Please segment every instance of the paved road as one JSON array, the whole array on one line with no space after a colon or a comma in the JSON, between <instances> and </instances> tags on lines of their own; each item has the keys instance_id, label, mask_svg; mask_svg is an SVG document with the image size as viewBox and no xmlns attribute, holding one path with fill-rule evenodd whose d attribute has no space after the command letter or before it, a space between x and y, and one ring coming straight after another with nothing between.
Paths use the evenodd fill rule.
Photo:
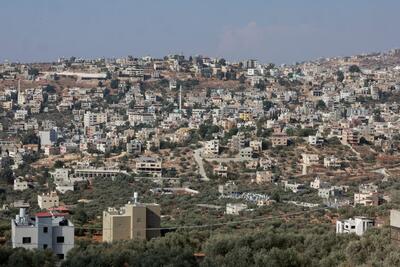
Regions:
<instances>
[{"instance_id":1,"label":"paved road","mask_svg":"<svg viewBox=\"0 0 400 267\"><path fill-rule=\"evenodd\" d=\"M200 148L195 150L194 151L194 158L199 168L199 172L202 178L200 179L204 181L208 181L210 180L207 176L205 171L202 159L201 154L202 149Z\"/></svg>"},{"instance_id":2,"label":"paved road","mask_svg":"<svg viewBox=\"0 0 400 267\"><path fill-rule=\"evenodd\" d=\"M236 157L232 158L205 158L206 161L215 161L219 163L223 163L236 162L242 162L249 161L248 159L244 159L239 157Z\"/></svg>"}]
</instances>

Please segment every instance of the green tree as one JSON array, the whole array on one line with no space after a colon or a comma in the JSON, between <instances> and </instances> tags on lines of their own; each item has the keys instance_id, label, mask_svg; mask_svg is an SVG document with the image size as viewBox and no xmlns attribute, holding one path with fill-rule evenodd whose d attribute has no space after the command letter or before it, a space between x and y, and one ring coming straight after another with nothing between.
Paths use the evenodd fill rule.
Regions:
<instances>
[{"instance_id":1,"label":"green tree","mask_svg":"<svg viewBox=\"0 0 400 267\"><path fill-rule=\"evenodd\" d=\"M240 75L239 79L238 79L240 84L244 84L246 80L245 76L243 75L244 74Z\"/></svg>"},{"instance_id":2,"label":"green tree","mask_svg":"<svg viewBox=\"0 0 400 267\"><path fill-rule=\"evenodd\" d=\"M21 136L21 142L24 144L39 144L39 138L34 132L30 130Z\"/></svg>"},{"instance_id":3,"label":"green tree","mask_svg":"<svg viewBox=\"0 0 400 267\"><path fill-rule=\"evenodd\" d=\"M200 125L199 130L198 128L198 133L200 137L204 140L210 140L213 138L213 134L216 133L218 133L220 130L218 126L213 124L206 124L208 123Z\"/></svg>"},{"instance_id":4,"label":"green tree","mask_svg":"<svg viewBox=\"0 0 400 267\"><path fill-rule=\"evenodd\" d=\"M38 76L37 75L39 74L39 70L36 68L30 68L28 71L28 75Z\"/></svg>"},{"instance_id":5,"label":"green tree","mask_svg":"<svg viewBox=\"0 0 400 267\"><path fill-rule=\"evenodd\" d=\"M79 205L74 212L73 216L73 220L80 225L83 225L87 223L88 221L88 216L83 207Z\"/></svg>"},{"instance_id":6,"label":"green tree","mask_svg":"<svg viewBox=\"0 0 400 267\"><path fill-rule=\"evenodd\" d=\"M257 88L261 90L265 90L266 88L266 84L264 80L260 80L255 86Z\"/></svg>"},{"instance_id":7,"label":"green tree","mask_svg":"<svg viewBox=\"0 0 400 267\"><path fill-rule=\"evenodd\" d=\"M60 161L61 160L56 160L53 167L56 168L62 168L64 166L64 162Z\"/></svg>"},{"instance_id":8,"label":"green tree","mask_svg":"<svg viewBox=\"0 0 400 267\"><path fill-rule=\"evenodd\" d=\"M355 65L351 65L349 68L349 72L352 73L357 73L361 72L361 68L360 70L359 66Z\"/></svg>"},{"instance_id":9,"label":"green tree","mask_svg":"<svg viewBox=\"0 0 400 267\"><path fill-rule=\"evenodd\" d=\"M12 184L14 179L14 174L10 167L8 166L6 167L1 169L0 172L0 180L5 182L9 184Z\"/></svg>"},{"instance_id":10,"label":"green tree","mask_svg":"<svg viewBox=\"0 0 400 267\"><path fill-rule=\"evenodd\" d=\"M336 72L337 80L339 82L343 82L343 81L345 77L343 71L339 70Z\"/></svg>"},{"instance_id":11,"label":"green tree","mask_svg":"<svg viewBox=\"0 0 400 267\"><path fill-rule=\"evenodd\" d=\"M117 89L119 85L119 80L117 79L112 79L110 83L110 87L113 89Z\"/></svg>"},{"instance_id":12,"label":"green tree","mask_svg":"<svg viewBox=\"0 0 400 267\"><path fill-rule=\"evenodd\" d=\"M263 103L263 108L265 111L269 111L274 105L273 102L266 100L264 100Z\"/></svg>"},{"instance_id":13,"label":"green tree","mask_svg":"<svg viewBox=\"0 0 400 267\"><path fill-rule=\"evenodd\" d=\"M316 108L319 110L326 110L327 107L324 101L323 100L319 100L316 105Z\"/></svg>"}]
</instances>

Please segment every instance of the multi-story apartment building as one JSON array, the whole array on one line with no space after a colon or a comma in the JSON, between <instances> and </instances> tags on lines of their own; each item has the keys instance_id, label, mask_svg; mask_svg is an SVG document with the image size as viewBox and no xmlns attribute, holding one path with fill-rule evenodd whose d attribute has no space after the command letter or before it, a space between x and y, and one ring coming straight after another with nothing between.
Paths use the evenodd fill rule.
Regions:
<instances>
[{"instance_id":1,"label":"multi-story apartment building","mask_svg":"<svg viewBox=\"0 0 400 267\"><path fill-rule=\"evenodd\" d=\"M356 145L359 144L360 140L360 136L358 132L352 129L343 129L341 137L341 142L344 144L352 145Z\"/></svg>"},{"instance_id":2,"label":"multi-story apartment building","mask_svg":"<svg viewBox=\"0 0 400 267\"><path fill-rule=\"evenodd\" d=\"M19 215L16 215L16 218L11 220L12 236L12 248L21 247L28 249L51 249L60 259L64 259L70 249L74 248L74 225L64 217L64 214L58 214L47 212L41 212L36 214L34 219L30 218L25 212L25 208L21 208Z\"/></svg>"},{"instance_id":3,"label":"multi-story apartment building","mask_svg":"<svg viewBox=\"0 0 400 267\"><path fill-rule=\"evenodd\" d=\"M214 157L218 156L219 152L219 140L217 139L213 139L215 140L212 140L205 142L204 148L203 152L204 156L209 157Z\"/></svg>"},{"instance_id":4,"label":"multi-story apartment building","mask_svg":"<svg viewBox=\"0 0 400 267\"><path fill-rule=\"evenodd\" d=\"M273 181L272 172L270 171L257 171L256 174L255 182L258 184L271 183Z\"/></svg>"},{"instance_id":5,"label":"multi-story apartment building","mask_svg":"<svg viewBox=\"0 0 400 267\"><path fill-rule=\"evenodd\" d=\"M86 112L84 115L84 126L86 127L96 125L107 122L107 114L105 113L98 113Z\"/></svg>"},{"instance_id":6,"label":"multi-story apartment building","mask_svg":"<svg viewBox=\"0 0 400 267\"><path fill-rule=\"evenodd\" d=\"M251 140L249 146L254 150L252 151L259 152L262 150L262 141L257 140L253 140L252 142Z\"/></svg>"},{"instance_id":7,"label":"multi-story apartment building","mask_svg":"<svg viewBox=\"0 0 400 267\"><path fill-rule=\"evenodd\" d=\"M248 160L252 159L253 153L253 149L251 147L248 147L240 149L239 154L240 158L244 160Z\"/></svg>"},{"instance_id":8,"label":"multi-story apartment building","mask_svg":"<svg viewBox=\"0 0 400 267\"><path fill-rule=\"evenodd\" d=\"M110 208L106 211L103 212L103 242L111 242L119 240L142 239L149 239L160 236L160 207L158 204L140 203L136 202L134 203L129 203L119 209L114 208Z\"/></svg>"},{"instance_id":9,"label":"multi-story apartment building","mask_svg":"<svg viewBox=\"0 0 400 267\"><path fill-rule=\"evenodd\" d=\"M271 140L272 147L283 146L287 146L288 144L288 137L286 133L273 133L271 137L270 138L270 142Z\"/></svg>"},{"instance_id":10,"label":"multi-story apartment building","mask_svg":"<svg viewBox=\"0 0 400 267\"><path fill-rule=\"evenodd\" d=\"M137 173L141 173L150 174L157 177L161 177L162 175L162 160L157 158L147 157L141 157L137 160L136 165L136 171Z\"/></svg>"},{"instance_id":11,"label":"multi-story apartment building","mask_svg":"<svg viewBox=\"0 0 400 267\"><path fill-rule=\"evenodd\" d=\"M131 141L126 143L126 152L130 155L139 155L142 151L142 143L137 140L131 140Z\"/></svg>"},{"instance_id":12,"label":"multi-story apartment building","mask_svg":"<svg viewBox=\"0 0 400 267\"><path fill-rule=\"evenodd\" d=\"M379 196L377 192L368 192L364 193L360 192L361 193L355 193L354 196L354 205L358 205L357 204L365 206L378 206L379 204Z\"/></svg>"}]
</instances>

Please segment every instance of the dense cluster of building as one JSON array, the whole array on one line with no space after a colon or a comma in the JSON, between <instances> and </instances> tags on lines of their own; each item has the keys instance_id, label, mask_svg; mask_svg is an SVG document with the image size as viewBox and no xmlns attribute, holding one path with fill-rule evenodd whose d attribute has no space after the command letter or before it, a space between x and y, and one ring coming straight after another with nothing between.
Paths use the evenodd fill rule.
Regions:
<instances>
[{"instance_id":1,"label":"dense cluster of building","mask_svg":"<svg viewBox=\"0 0 400 267\"><path fill-rule=\"evenodd\" d=\"M38 205L43 211L30 218L22 207L20 213L12 222L12 241L14 247L50 248L62 259L74 244L74 226L59 209L62 194L76 190L76 183L90 182L94 179L115 179L128 176L149 179L159 183L167 179L194 178L206 182L212 179L225 180L217 189L224 198L236 198L243 202L226 204L226 215L238 215L249 211L247 202L253 202L260 206L274 204L272 198L266 194L244 193L239 185L245 184L261 188L271 185L296 194L310 190L322 200L318 203L291 201L286 202L306 207L355 205L377 206L391 198L379 185L396 174L400 143L400 50L394 50L389 52L338 58L331 58L289 65L260 64L256 59L233 63L222 59L197 56L188 58L181 55L170 55L160 59L149 57L87 60L75 58L61 59L51 64L20 64L7 62L0 65L0 169L12 183L14 191L34 190L38 182L38 175L20 171L27 165L49 168L49 178L55 186L46 193L38 192ZM135 201L120 208L113 207L103 212L103 241L150 238L160 236L160 206L156 204L145 204ZM336 232L361 234L375 225L373 219L362 217L336 221ZM199 194L195 189L170 187L157 189L153 192ZM188 164L196 167L196 172L189 173L179 158L193 158ZM171 151L178 146L188 149L184 155L174 155Z\"/></svg>"}]
</instances>

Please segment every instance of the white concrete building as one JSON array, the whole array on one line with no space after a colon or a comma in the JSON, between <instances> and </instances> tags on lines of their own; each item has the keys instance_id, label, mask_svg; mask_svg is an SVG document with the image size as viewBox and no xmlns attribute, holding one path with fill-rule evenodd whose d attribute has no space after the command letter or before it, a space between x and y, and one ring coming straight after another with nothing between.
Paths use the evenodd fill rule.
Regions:
<instances>
[{"instance_id":1,"label":"white concrete building","mask_svg":"<svg viewBox=\"0 0 400 267\"><path fill-rule=\"evenodd\" d=\"M155 177L161 177L162 175L162 159L160 158L146 157L141 157L137 160L136 165L136 172L139 173L149 174Z\"/></svg>"},{"instance_id":2,"label":"white concrete building","mask_svg":"<svg viewBox=\"0 0 400 267\"><path fill-rule=\"evenodd\" d=\"M154 113L133 112L132 112L128 112L128 120L130 124L130 125L134 126L140 124L153 124L156 120L156 114Z\"/></svg>"},{"instance_id":3,"label":"white concrete building","mask_svg":"<svg viewBox=\"0 0 400 267\"><path fill-rule=\"evenodd\" d=\"M84 115L84 127L88 127L91 126L96 125L107 122L107 114L105 113L98 113L86 112Z\"/></svg>"},{"instance_id":4,"label":"white concrete building","mask_svg":"<svg viewBox=\"0 0 400 267\"><path fill-rule=\"evenodd\" d=\"M48 212L41 212L36 214L34 220L25 214L25 208L21 208L19 215L16 215L16 218L11 220L12 236L12 248L22 247L28 249L51 249L60 259L64 259L70 249L74 248L74 225L61 214L57 214Z\"/></svg>"},{"instance_id":5,"label":"white concrete building","mask_svg":"<svg viewBox=\"0 0 400 267\"><path fill-rule=\"evenodd\" d=\"M256 173L256 177L255 182L258 184L271 183L273 179L272 172L270 171L257 171Z\"/></svg>"},{"instance_id":6,"label":"white concrete building","mask_svg":"<svg viewBox=\"0 0 400 267\"><path fill-rule=\"evenodd\" d=\"M39 131L38 136L39 134L40 142L41 146L43 147L48 145L49 147L57 141L57 131L54 129L50 129L52 130L43 131Z\"/></svg>"},{"instance_id":7,"label":"white concrete building","mask_svg":"<svg viewBox=\"0 0 400 267\"><path fill-rule=\"evenodd\" d=\"M240 149L239 154L240 158L244 160L248 160L252 159L253 151L254 150L250 147L248 147Z\"/></svg>"},{"instance_id":8,"label":"white concrete building","mask_svg":"<svg viewBox=\"0 0 400 267\"><path fill-rule=\"evenodd\" d=\"M29 188L29 183L21 178L20 177L15 179L14 178L14 183L13 187L14 191L23 191Z\"/></svg>"},{"instance_id":9,"label":"white concrete building","mask_svg":"<svg viewBox=\"0 0 400 267\"><path fill-rule=\"evenodd\" d=\"M226 214L233 215L239 215L240 212L247 209L247 205L242 203L227 203L226 206Z\"/></svg>"},{"instance_id":10,"label":"white concrete building","mask_svg":"<svg viewBox=\"0 0 400 267\"><path fill-rule=\"evenodd\" d=\"M355 193L354 196L354 205L358 205L357 204L365 206L378 206L379 204L379 196L377 192L368 192L364 193L360 192L361 193Z\"/></svg>"},{"instance_id":11,"label":"white concrete building","mask_svg":"<svg viewBox=\"0 0 400 267\"><path fill-rule=\"evenodd\" d=\"M214 157L218 156L219 152L219 140L215 139L213 140L207 141L204 146L203 153L205 157Z\"/></svg>"},{"instance_id":12,"label":"white concrete building","mask_svg":"<svg viewBox=\"0 0 400 267\"><path fill-rule=\"evenodd\" d=\"M68 180L69 178L69 169L65 168L58 168L51 172L50 173L50 174L53 179L55 183L60 182L64 182Z\"/></svg>"},{"instance_id":13,"label":"white concrete building","mask_svg":"<svg viewBox=\"0 0 400 267\"><path fill-rule=\"evenodd\" d=\"M378 186L372 183L367 183L369 184L360 184L359 187L359 192L362 193L371 193L378 192Z\"/></svg>"},{"instance_id":14,"label":"white concrete building","mask_svg":"<svg viewBox=\"0 0 400 267\"><path fill-rule=\"evenodd\" d=\"M310 135L309 137L308 135L308 140L307 140L310 145L317 145L315 146L322 145L324 141L324 140L321 136L317 135Z\"/></svg>"},{"instance_id":15,"label":"white concrete building","mask_svg":"<svg viewBox=\"0 0 400 267\"><path fill-rule=\"evenodd\" d=\"M337 168L341 166L340 160L334 156L332 155L333 156L328 156L324 158L324 167L329 168Z\"/></svg>"},{"instance_id":16,"label":"white concrete building","mask_svg":"<svg viewBox=\"0 0 400 267\"><path fill-rule=\"evenodd\" d=\"M374 221L375 220L364 217L355 217L353 220L352 218L345 220L337 220L336 225L336 233L339 234L347 233L347 234L351 233L355 233L355 234L360 236L364 234L368 229L374 227Z\"/></svg>"},{"instance_id":17,"label":"white concrete building","mask_svg":"<svg viewBox=\"0 0 400 267\"><path fill-rule=\"evenodd\" d=\"M226 178L228 174L228 167L223 165L222 164L221 162L218 166L214 167L214 175L216 175L220 177L224 177Z\"/></svg>"},{"instance_id":18,"label":"white concrete building","mask_svg":"<svg viewBox=\"0 0 400 267\"><path fill-rule=\"evenodd\" d=\"M391 210L390 213L390 230L391 240L395 245L399 246L400 244L400 211L398 210Z\"/></svg>"},{"instance_id":19,"label":"white concrete building","mask_svg":"<svg viewBox=\"0 0 400 267\"><path fill-rule=\"evenodd\" d=\"M63 194L68 191L74 191L74 181L72 181L69 175L69 169L65 168L58 168L54 170L56 171L50 172L51 177L52 177L54 182L56 185L56 190L61 193Z\"/></svg>"},{"instance_id":20,"label":"white concrete building","mask_svg":"<svg viewBox=\"0 0 400 267\"><path fill-rule=\"evenodd\" d=\"M228 181L228 182L222 185L218 185L218 191L220 194L224 194L228 195L234 193L234 192L238 192L238 187L235 183L234 181Z\"/></svg>"},{"instance_id":21,"label":"white concrete building","mask_svg":"<svg viewBox=\"0 0 400 267\"><path fill-rule=\"evenodd\" d=\"M16 112L15 110L14 119L17 120L23 120L27 117L28 113L28 111L26 110L17 110Z\"/></svg>"},{"instance_id":22,"label":"white concrete building","mask_svg":"<svg viewBox=\"0 0 400 267\"><path fill-rule=\"evenodd\" d=\"M257 140L253 140L251 141L250 141L249 145L253 150L255 152L260 152L262 149L262 141Z\"/></svg>"},{"instance_id":23,"label":"white concrete building","mask_svg":"<svg viewBox=\"0 0 400 267\"><path fill-rule=\"evenodd\" d=\"M319 158L318 154L307 154L303 153L302 156L303 163L310 166L313 165L318 164Z\"/></svg>"},{"instance_id":24,"label":"white concrete building","mask_svg":"<svg viewBox=\"0 0 400 267\"><path fill-rule=\"evenodd\" d=\"M328 188L319 188L318 191L318 196L324 199L328 199L334 197L341 196L339 195L343 192L340 189L333 186L332 186Z\"/></svg>"},{"instance_id":25,"label":"white concrete building","mask_svg":"<svg viewBox=\"0 0 400 267\"><path fill-rule=\"evenodd\" d=\"M283 182L285 190L290 190L294 193L296 193L301 192L305 190L305 186L304 184L293 182L295 183L290 183L290 182L286 180L284 181Z\"/></svg>"},{"instance_id":26,"label":"white concrete building","mask_svg":"<svg viewBox=\"0 0 400 267\"><path fill-rule=\"evenodd\" d=\"M85 181L86 179L95 178L115 178L120 175L125 175L129 174L125 171L119 169L111 168L98 168L91 167L87 168L78 168L74 170L74 174L72 178L69 179L74 182Z\"/></svg>"},{"instance_id":27,"label":"white concrete building","mask_svg":"<svg viewBox=\"0 0 400 267\"><path fill-rule=\"evenodd\" d=\"M326 188L329 187L329 183L321 181L319 177L317 177L310 183L310 187L314 189Z\"/></svg>"},{"instance_id":28,"label":"white concrete building","mask_svg":"<svg viewBox=\"0 0 400 267\"><path fill-rule=\"evenodd\" d=\"M130 155L139 155L142 151L142 143L137 140L131 140L130 142L126 143L126 152Z\"/></svg>"}]
</instances>

